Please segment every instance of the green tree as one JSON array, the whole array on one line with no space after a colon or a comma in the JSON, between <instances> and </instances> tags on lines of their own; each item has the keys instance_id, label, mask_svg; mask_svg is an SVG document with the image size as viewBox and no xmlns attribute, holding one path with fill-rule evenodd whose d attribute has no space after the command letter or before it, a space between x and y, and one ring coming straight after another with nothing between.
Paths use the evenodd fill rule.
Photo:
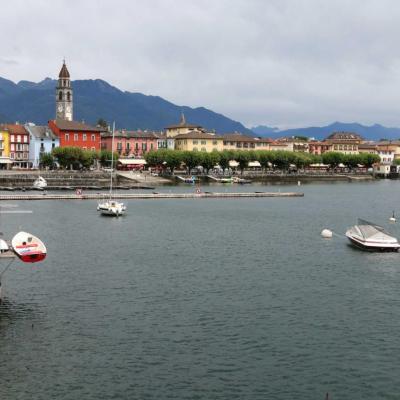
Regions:
<instances>
[{"instance_id":1,"label":"green tree","mask_svg":"<svg viewBox=\"0 0 400 400\"><path fill-rule=\"evenodd\" d=\"M39 163L41 168L53 168L54 164L54 158L52 154L50 153L41 153L40 155L40 159Z\"/></svg>"},{"instance_id":2,"label":"green tree","mask_svg":"<svg viewBox=\"0 0 400 400\"><path fill-rule=\"evenodd\" d=\"M97 122L97 125L103 128L108 129L108 123L105 119L101 118L99 118Z\"/></svg>"},{"instance_id":3,"label":"green tree","mask_svg":"<svg viewBox=\"0 0 400 400\"><path fill-rule=\"evenodd\" d=\"M334 168L335 167L336 167L344 161L344 154L337 152L327 152L323 154L322 155L322 159L324 164L327 164Z\"/></svg>"},{"instance_id":4,"label":"green tree","mask_svg":"<svg viewBox=\"0 0 400 400\"><path fill-rule=\"evenodd\" d=\"M205 170L207 174L209 170L213 168L218 164L219 164L220 158L220 153L216 151L213 151L209 153L205 152L200 153L201 155L200 165L205 169Z\"/></svg>"},{"instance_id":5,"label":"green tree","mask_svg":"<svg viewBox=\"0 0 400 400\"><path fill-rule=\"evenodd\" d=\"M248 152L246 151L237 151L235 156L235 160L239 163L239 167L241 171L241 174L243 174L244 169L248 167L248 164L250 160L250 156Z\"/></svg>"}]
</instances>

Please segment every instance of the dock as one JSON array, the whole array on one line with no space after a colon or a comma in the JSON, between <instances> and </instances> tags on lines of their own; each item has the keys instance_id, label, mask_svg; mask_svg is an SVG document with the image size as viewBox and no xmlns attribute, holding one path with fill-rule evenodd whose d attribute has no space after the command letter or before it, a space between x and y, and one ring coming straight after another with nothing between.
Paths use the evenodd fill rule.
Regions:
<instances>
[{"instance_id":1,"label":"dock","mask_svg":"<svg viewBox=\"0 0 400 400\"><path fill-rule=\"evenodd\" d=\"M186 193L162 193L155 192L151 193L112 193L112 199L130 199L134 200L151 199L199 199L232 198L254 198L287 197L303 197L305 193L291 192L241 192L237 193L231 192L226 192L222 193L214 192ZM0 195L0 201L21 200L89 200L104 199L109 197L108 193L67 194L57 194L44 192L40 194L20 194Z\"/></svg>"}]
</instances>

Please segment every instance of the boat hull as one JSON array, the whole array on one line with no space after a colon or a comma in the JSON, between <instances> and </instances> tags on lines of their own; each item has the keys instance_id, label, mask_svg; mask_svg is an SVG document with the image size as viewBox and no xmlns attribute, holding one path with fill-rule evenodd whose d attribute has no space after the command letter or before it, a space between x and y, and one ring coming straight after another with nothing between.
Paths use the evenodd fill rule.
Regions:
<instances>
[{"instance_id":1,"label":"boat hull","mask_svg":"<svg viewBox=\"0 0 400 400\"><path fill-rule=\"evenodd\" d=\"M366 251L375 252L396 252L399 250L400 246L399 244L392 244L386 245L382 243L375 243L371 242L363 241L350 235L346 234L347 237L353 246Z\"/></svg>"},{"instance_id":2,"label":"boat hull","mask_svg":"<svg viewBox=\"0 0 400 400\"><path fill-rule=\"evenodd\" d=\"M41 240L34 236L26 232L18 232L13 238L11 242L12 249L14 253L18 256L21 261L28 263L34 263L39 262L45 259L47 254L47 250L45 246Z\"/></svg>"}]
</instances>

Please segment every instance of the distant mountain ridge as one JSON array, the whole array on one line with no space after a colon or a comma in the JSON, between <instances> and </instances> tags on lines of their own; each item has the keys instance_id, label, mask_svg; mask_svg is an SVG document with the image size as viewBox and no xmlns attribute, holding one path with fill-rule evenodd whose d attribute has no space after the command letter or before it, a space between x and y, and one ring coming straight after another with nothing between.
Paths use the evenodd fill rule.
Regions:
<instances>
[{"instance_id":1,"label":"distant mountain ridge","mask_svg":"<svg viewBox=\"0 0 400 400\"><path fill-rule=\"evenodd\" d=\"M263 137L269 137L273 138L297 136L302 136L313 137L316 139L321 140L325 138L333 132L341 132L339 131L354 132L359 134L366 140L376 140L385 139L394 140L400 138L400 128L394 127L386 127L379 124L375 124L370 126L366 126L358 123L349 123L335 122L329 125L320 127L311 127L281 130L277 128L273 128L266 126L259 126L251 128L255 135Z\"/></svg>"},{"instance_id":2,"label":"distant mountain ridge","mask_svg":"<svg viewBox=\"0 0 400 400\"><path fill-rule=\"evenodd\" d=\"M100 117L110 122L115 121L118 128L150 130L160 131L167 126L178 123L182 111L188 123L200 125L209 130L214 130L219 133L225 133L240 132L246 134L253 135L252 131L240 123L204 107L194 108L176 105L158 96L152 96L136 93L121 90L100 79L94 80L81 80L71 81L74 92L74 119L78 121L84 120L86 123L95 124ZM37 83L24 80L16 83L0 77L0 122L33 122L37 124L47 124L48 120L55 118L55 89L57 81L49 78Z\"/></svg>"}]
</instances>

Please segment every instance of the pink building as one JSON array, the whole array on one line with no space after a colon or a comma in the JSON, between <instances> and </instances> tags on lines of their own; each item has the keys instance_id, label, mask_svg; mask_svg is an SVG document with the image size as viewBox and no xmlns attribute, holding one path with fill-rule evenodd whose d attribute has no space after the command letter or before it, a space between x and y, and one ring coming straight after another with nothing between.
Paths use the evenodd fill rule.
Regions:
<instances>
[{"instance_id":1,"label":"pink building","mask_svg":"<svg viewBox=\"0 0 400 400\"><path fill-rule=\"evenodd\" d=\"M141 157L149 151L158 149L157 144L158 138L158 134L154 132L142 131L130 131L123 130L119 131L116 131L114 135L114 146L113 151L118 153L121 157L128 157L130 156ZM112 143L112 134L108 132L101 135L101 149L106 149L111 151Z\"/></svg>"}]
</instances>

